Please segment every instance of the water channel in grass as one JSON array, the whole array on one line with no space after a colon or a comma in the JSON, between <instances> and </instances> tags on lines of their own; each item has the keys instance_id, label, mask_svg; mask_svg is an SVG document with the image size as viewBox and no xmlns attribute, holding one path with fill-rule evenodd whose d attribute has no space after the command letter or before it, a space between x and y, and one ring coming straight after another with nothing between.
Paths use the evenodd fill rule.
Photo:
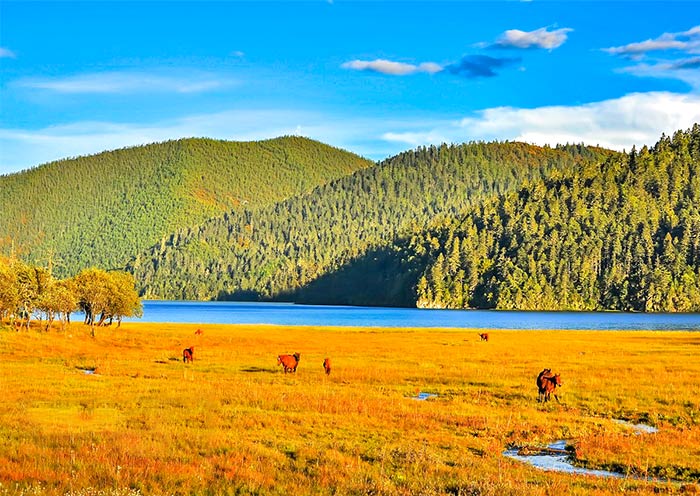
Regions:
<instances>
[{"instance_id":1,"label":"water channel in grass","mask_svg":"<svg viewBox=\"0 0 700 496\"><path fill-rule=\"evenodd\" d=\"M574 466L571 454L567 449L567 440L560 440L550 444L545 448L521 448L517 447L506 450L502 455L531 465L539 469L550 471L606 477L623 478L628 476L622 473L603 470L590 469ZM635 434L652 434L658 432L658 428L645 424L633 424L624 420L614 419L613 421L633 429ZM636 479L657 480L652 478L631 477Z\"/></svg>"}]
</instances>

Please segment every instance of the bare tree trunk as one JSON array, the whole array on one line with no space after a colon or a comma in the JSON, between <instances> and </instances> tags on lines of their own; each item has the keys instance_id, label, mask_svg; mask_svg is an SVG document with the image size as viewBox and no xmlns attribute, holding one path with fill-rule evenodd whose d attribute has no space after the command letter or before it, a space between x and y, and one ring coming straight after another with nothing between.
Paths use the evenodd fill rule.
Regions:
<instances>
[{"instance_id":1,"label":"bare tree trunk","mask_svg":"<svg viewBox=\"0 0 700 496\"><path fill-rule=\"evenodd\" d=\"M99 326L103 326L106 319L107 319L107 314L106 316L105 312L102 312L100 319L97 325Z\"/></svg>"},{"instance_id":2,"label":"bare tree trunk","mask_svg":"<svg viewBox=\"0 0 700 496\"><path fill-rule=\"evenodd\" d=\"M53 312L47 312L47 320L46 331L48 332L51 326L55 316Z\"/></svg>"},{"instance_id":3,"label":"bare tree trunk","mask_svg":"<svg viewBox=\"0 0 700 496\"><path fill-rule=\"evenodd\" d=\"M91 337L95 338L94 321L94 315L90 312L89 318L89 322L91 329Z\"/></svg>"}]
</instances>

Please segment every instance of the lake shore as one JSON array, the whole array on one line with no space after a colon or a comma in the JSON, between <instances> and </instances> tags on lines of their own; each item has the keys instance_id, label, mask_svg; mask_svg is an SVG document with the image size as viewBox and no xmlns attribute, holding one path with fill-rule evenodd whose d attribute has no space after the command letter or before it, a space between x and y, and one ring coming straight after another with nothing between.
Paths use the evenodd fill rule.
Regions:
<instances>
[{"instance_id":1,"label":"lake shore","mask_svg":"<svg viewBox=\"0 0 700 496\"><path fill-rule=\"evenodd\" d=\"M510 329L648 330L691 330L700 331L700 314L684 313L595 312L474 310L454 310L387 307L368 307L279 303L211 301L164 301L144 300L144 317L125 320L133 322L167 323L256 324L300 325L364 327L396 327Z\"/></svg>"},{"instance_id":2,"label":"lake shore","mask_svg":"<svg viewBox=\"0 0 700 496\"><path fill-rule=\"evenodd\" d=\"M680 492L682 485L632 478L610 479L542 471L502 456L504 449L515 446L543 447L559 439L571 440L579 465L641 476L665 476L693 489L700 478L700 460L694 455L700 448L700 334L691 332L613 331L490 330L487 343L472 329L366 328L302 326L161 324L123 323L121 328L96 328L96 339L89 338L89 327L73 323L65 333L56 328L48 332L0 330L0 344L6 352L0 366L0 381L5 398L0 407L0 494L12 494L230 494L368 494L617 494L623 490L641 494ZM562 374L561 402L538 403L535 377L545 366ZM284 374L275 359L280 353L301 353L296 374ZM639 436L616 419L656 426L658 433ZM183 364L182 349L194 346L194 363ZM332 358L332 373L327 376L321 364L326 357ZM423 393L426 401L413 401Z\"/></svg>"}]
</instances>

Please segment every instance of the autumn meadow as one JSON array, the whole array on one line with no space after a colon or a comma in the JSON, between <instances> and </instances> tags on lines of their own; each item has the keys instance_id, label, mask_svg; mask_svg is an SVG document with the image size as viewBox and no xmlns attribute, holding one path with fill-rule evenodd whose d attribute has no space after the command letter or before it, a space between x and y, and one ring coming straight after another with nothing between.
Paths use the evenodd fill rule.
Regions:
<instances>
[{"instance_id":1,"label":"autumn meadow","mask_svg":"<svg viewBox=\"0 0 700 496\"><path fill-rule=\"evenodd\" d=\"M680 494L700 491L700 334L691 332L583 331L489 331L489 341L481 341L478 330L337 328L228 325L122 324L120 328L100 328L92 339L89 327L74 323L66 328L15 330L7 326L0 330L0 392L0 495L277 494L495 495L540 494ZM565 439L574 465L624 473L619 479L543 471L502 455L508 447L537 448ZM559 402L538 403L535 377L545 366L562 375ZM277 363L278 354L299 352L298 372L286 375ZM655 426L657 433L641 434L618 420ZM182 349L194 346L194 362L182 362ZM322 364L325 357L331 358L332 372L326 376ZM437 395L422 401L415 399L420 392Z\"/></svg>"}]
</instances>

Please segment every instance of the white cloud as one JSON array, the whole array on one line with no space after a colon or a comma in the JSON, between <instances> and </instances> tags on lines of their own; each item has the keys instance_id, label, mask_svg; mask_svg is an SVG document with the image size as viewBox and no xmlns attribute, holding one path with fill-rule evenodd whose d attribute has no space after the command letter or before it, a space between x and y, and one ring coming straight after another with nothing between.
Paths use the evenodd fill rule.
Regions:
<instances>
[{"instance_id":1,"label":"white cloud","mask_svg":"<svg viewBox=\"0 0 700 496\"><path fill-rule=\"evenodd\" d=\"M456 120L420 117L396 119L334 115L290 109L233 111L187 116L174 120L141 124L131 123L81 122L36 130L0 129L0 174L14 171L66 157L90 154L112 149L186 137L201 136L219 139L256 140L285 135L299 134L373 158L379 159L419 145L462 142L474 140L517 140L536 144L585 143L619 150L654 144L663 132L669 135L679 129L686 129L700 121L700 95L657 92L631 94L620 98L574 106L551 106L528 109L499 107L482 110L471 116Z\"/></svg>"},{"instance_id":2,"label":"white cloud","mask_svg":"<svg viewBox=\"0 0 700 496\"><path fill-rule=\"evenodd\" d=\"M504 48L522 48L520 49L533 48L554 49L560 47L567 39L567 33L574 30L570 28L561 28L550 31L545 27L529 32L514 29L505 31L501 37L495 42L494 46Z\"/></svg>"},{"instance_id":3,"label":"white cloud","mask_svg":"<svg viewBox=\"0 0 700 496\"><path fill-rule=\"evenodd\" d=\"M381 59L377 59L372 61L354 60L342 64L341 67L347 69L375 72L390 75L406 75L418 73L436 73L445 69L440 65L433 62L428 62L417 65L410 64Z\"/></svg>"},{"instance_id":4,"label":"white cloud","mask_svg":"<svg viewBox=\"0 0 700 496\"><path fill-rule=\"evenodd\" d=\"M437 138L444 142L461 142L471 140L514 140L543 145L553 145L567 143L584 143L618 150L629 149L634 145L653 145L663 133L670 134L679 129L686 129L700 121L700 95L655 92L630 94L620 98L575 106L552 106L529 109L502 107L487 109L458 121L435 122L431 127L423 130L391 131L384 134L384 139L414 146L435 143Z\"/></svg>"},{"instance_id":5,"label":"white cloud","mask_svg":"<svg viewBox=\"0 0 700 496\"><path fill-rule=\"evenodd\" d=\"M199 72L188 72L187 77L175 76L166 73L127 71L107 72L82 74L60 78L28 78L17 80L13 84L19 87L57 92L78 94L97 93L101 94L114 93L158 92L195 93L218 89L230 85L233 81L222 79L215 75Z\"/></svg>"},{"instance_id":6,"label":"white cloud","mask_svg":"<svg viewBox=\"0 0 700 496\"><path fill-rule=\"evenodd\" d=\"M14 52L4 47L0 47L0 58L15 58L16 56Z\"/></svg>"}]
</instances>

